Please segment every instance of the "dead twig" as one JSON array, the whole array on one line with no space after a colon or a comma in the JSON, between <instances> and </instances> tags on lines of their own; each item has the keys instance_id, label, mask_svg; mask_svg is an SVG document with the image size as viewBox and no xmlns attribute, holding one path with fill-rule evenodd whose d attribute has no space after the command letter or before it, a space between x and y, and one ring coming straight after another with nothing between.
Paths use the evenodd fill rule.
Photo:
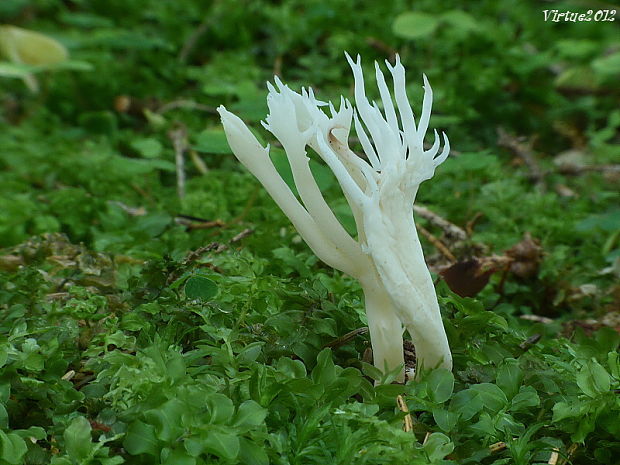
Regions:
<instances>
[{"instance_id":1,"label":"dead twig","mask_svg":"<svg viewBox=\"0 0 620 465\"><path fill-rule=\"evenodd\" d=\"M489 446L489 449L491 453L496 453L501 451L507 448L507 446L505 442L498 442Z\"/></svg>"},{"instance_id":2,"label":"dead twig","mask_svg":"<svg viewBox=\"0 0 620 465\"><path fill-rule=\"evenodd\" d=\"M201 229L207 229L219 227L224 227L225 223L221 220L208 220L187 215L178 215L175 219L175 223L185 226L188 230Z\"/></svg>"},{"instance_id":3,"label":"dead twig","mask_svg":"<svg viewBox=\"0 0 620 465\"><path fill-rule=\"evenodd\" d=\"M620 164L592 165L585 165L579 166L566 164L568 165L563 165L558 168L558 173L566 175L578 175L589 172L595 172L615 174L616 173L620 173Z\"/></svg>"},{"instance_id":4,"label":"dead twig","mask_svg":"<svg viewBox=\"0 0 620 465\"><path fill-rule=\"evenodd\" d=\"M558 464L559 454L559 449L555 448L554 448L547 463L549 465L556 465Z\"/></svg>"},{"instance_id":5,"label":"dead twig","mask_svg":"<svg viewBox=\"0 0 620 465\"><path fill-rule=\"evenodd\" d=\"M525 141L505 131L502 127L497 127L498 141L498 145L502 146L510 150L524 162L530 173L530 178L539 188L544 188L544 180L545 174L538 164L534 154L533 148L534 138Z\"/></svg>"},{"instance_id":6,"label":"dead twig","mask_svg":"<svg viewBox=\"0 0 620 465\"><path fill-rule=\"evenodd\" d=\"M24 260L22 256L9 254L9 255L0 256L0 270L9 271L13 271L19 269L19 267L25 264Z\"/></svg>"},{"instance_id":7,"label":"dead twig","mask_svg":"<svg viewBox=\"0 0 620 465\"><path fill-rule=\"evenodd\" d=\"M164 104L159 107L156 111L160 115L172 110L177 109L182 109L197 110L206 112L212 114L217 114L216 108L208 105L201 104L192 100L186 99L179 99Z\"/></svg>"},{"instance_id":8,"label":"dead twig","mask_svg":"<svg viewBox=\"0 0 620 465\"><path fill-rule=\"evenodd\" d=\"M199 39L205 34L210 26L213 19L212 12L213 11L209 11L209 14L204 18L202 22L192 33L187 39L184 44L178 56L178 61L181 63L185 63L188 57L194 48Z\"/></svg>"},{"instance_id":9,"label":"dead twig","mask_svg":"<svg viewBox=\"0 0 620 465\"><path fill-rule=\"evenodd\" d=\"M61 378L62 380L69 381L76 375L76 372L74 370L70 370L64 374Z\"/></svg>"},{"instance_id":10,"label":"dead twig","mask_svg":"<svg viewBox=\"0 0 620 465\"><path fill-rule=\"evenodd\" d=\"M234 243L238 242L254 233L254 229L247 228L236 235L228 242L233 243Z\"/></svg>"},{"instance_id":11,"label":"dead twig","mask_svg":"<svg viewBox=\"0 0 620 465\"><path fill-rule=\"evenodd\" d=\"M456 258L448 248L437 238L431 233L423 227L417 224L416 223L416 228L440 253L452 263L456 262Z\"/></svg>"},{"instance_id":12,"label":"dead twig","mask_svg":"<svg viewBox=\"0 0 620 465\"><path fill-rule=\"evenodd\" d=\"M541 334L534 334L527 339L519 345L519 348L524 351L528 350L536 344L541 338Z\"/></svg>"},{"instance_id":13,"label":"dead twig","mask_svg":"<svg viewBox=\"0 0 620 465\"><path fill-rule=\"evenodd\" d=\"M209 170L206 164L198 154L195 150L189 150L190 157L192 161L192 162L198 171L202 174L207 174Z\"/></svg>"},{"instance_id":14,"label":"dead twig","mask_svg":"<svg viewBox=\"0 0 620 465\"><path fill-rule=\"evenodd\" d=\"M118 207L125 212L131 216L143 216L147 214L147 212L145 208L141 206L139 207L132 207L125 204L119 201L108 201L109 204L114 205Z\"/></svg>"},{"instance_id":15,"label":"dead twig","mask_svg":"<svg viewBox=\"0 0 620 465\"><path fill-rule=\"evenodd\" d=\"M168 276L166 282L168 286L179 278L193 262L195 262L205 254L209 252L219 253L228 248L226 245L216 242L214 242L189 252L182 261L179 266L174 269ZM216 266L208 263L204 265L219 273L223 272Z\"/></svg>"},{"instance_id":16,"label":"dead twig","mask_svg":"<svg viewBox=\"0 0 620 465\"><path fill-rule=\"evenodd\" d=\"M275 59L274 61L273 70L273 74L277 76L281 76L282 72L282 63L283 59L281 54L278 54Z\"/></svg>"},{"instance_id":17,"label":"dead twig","mask_svg":"<svg viewBox=\"0 0 620 465\"><path fill-rule=\"evenodd\" d=\"M565 465L570 462L571 459L577 450L579 446L579 444L575 443L573 443L568 449L565 456L563 457L558 460L557 465Z\"/></svg>"},{"instance_id":18,"label":"dead twig","mask_svg":"<svg viewBox=\"0 0 620 465\"><path fill-rule=\"evenodd\" d=\"M400 411L405 413L403 420L403 431L408 432L413 432L413 420L407 405L402 395L397 395L396 402L398 407Z\"/></svg>"},{"instance_id":19,"label":"dead twig","mask_svg":"<svg viewBox=\"0 0 620 465\"><path fill-rule=\"evenodd\" d=\"M398 51L385 42L375 37L366 37L366 43L373 48L384 54L388 55L390 61L394 61L396 55Z\"/></svg>"},{"instance_id":20,"label":"dead twig","mask_svg":"<svg viewBox=\"0 0 620 465\"><path fill-rule=\"evenodd\" d=\"M185 194L185 179L184 152L188 149L187 136L187 129L181 125L176 129L169 131L168 135L172 142L175 154L175 160L177 179L177 193L180 199L184 198Z\"/></svg>"},{"instance_id":21,"label":"dead twig","mask_svg":"<svg viewBox=\"0 0 620 465\"><path fill-rule=\"evenodd\" d=\"M225 249L227 247L219 242L214 242L199 248L188 253L182 262L182 266L186 266L191 263L195 261L205 254L205 253L213 251L213 252L218 253Z\"/></svg>"},{"instance_id":22,"label":"dead twig","mask_svg":"<svg viewBox=\"0 0 620 465\"><path fill-rule=\"evenodd\" d=\"M425 207L420 205L414 205L414 213L427 220L435 226L443 230L447 237L456 241L465 241L468 237L466 231Z\"/></svg>"},{"instance_id":23,"label":"dead twig","mask_svg":"<svg viewBox=\"0 0 620 465\"><path fill-rule=\"evenodd\" d=\"M529 321L538 322L536 323L550 324L554 322L554 320L550 318L544 317L539 315L529 314L525 314L520 316L520 319L523 319Z\"/></svg>"},{"instance_id":24,"label":"dead twig","mask_svg":"<svg viewBox=\"0 0 620 465\"><path fill-rule=\"evenodd\" d=\"M325 344L322 348L336 348L346 344L352 339L360 335L368 333L368 327L361 327L349 332L338 338L330 342Z\"/></svg>"},{"instance_id":25,"label":"dead twig","mask_svg":"<svg viewBox=\"0 0 620 465\"><path fill-rule=\"evenodd\" d=\"M476 212L472 218L472 219L467 222L465 230L468 236L470 236L473 234L473 230L478 220L484 216L485 215L481 212Z\"/></svg>"},{"instance_id":26,"label":"dead twig","mask_svg":"<svg viewBox=\"0 0 620 465\"><path fill-rule=\"evenodd\" d=\"M242 221L252 209L256 201L261 190L260 186L258 184L252 192L249 197L242 211L238 216L231 220L231 223L238 223Z\"/></svg>"}]
</instances>

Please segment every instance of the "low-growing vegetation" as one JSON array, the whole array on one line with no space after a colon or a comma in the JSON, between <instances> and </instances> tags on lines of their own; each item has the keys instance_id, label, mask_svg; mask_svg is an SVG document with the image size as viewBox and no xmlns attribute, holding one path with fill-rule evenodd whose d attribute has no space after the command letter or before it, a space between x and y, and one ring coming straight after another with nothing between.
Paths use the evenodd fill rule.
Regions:
<instances>
[{"instance_id":1,"label":"low-growing vegetation","mask_svg":"<svg viewBox=\"0 0 620 465\"><path fill-rule=\"evenodd\" d=\"M510 1L382 2L300 0L178 1L136 0L3 0L0 4L0 280L0 465L229 464L486 464L614 464L620 452L620 216L618 184L620 180L620 44L614 5L593 1L553 3L558 12L594 10L592 21L554 22L542 13L551 4ZM362 56L366 76L374 76L373 62L400 56L408 71L407 89L415 111L422 99L422 72L434 86L432 126L449 134L453 153L416 196L416 225L435 284L455 367L423 370L415 380L397 384L400 369L385 374L373 365L362 291L357 281L319 262L256 179L232 156L216 109L221 103L249 123L267 115L265 82L279 74L294 91L311 85L319 101L354 96L344 51ZM347 232L356 235L354 218L331 171L312 153L311 167L321 191ZM257 123L252 129L263 144L272 143L271 159L286 182L295 188L284 152ZM410 344L405 344L407 369L416 365ZM367 85L368 97L381 101L375 86Z\"/></svg>"}]
</instances>

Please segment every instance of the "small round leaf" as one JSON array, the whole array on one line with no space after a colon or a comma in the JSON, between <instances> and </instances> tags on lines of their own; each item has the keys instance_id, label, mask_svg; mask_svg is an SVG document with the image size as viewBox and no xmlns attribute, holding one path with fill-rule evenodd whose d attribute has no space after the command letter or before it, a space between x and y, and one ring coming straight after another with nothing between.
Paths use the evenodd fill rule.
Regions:
<instances>
[{"instance_id":1,"label":"small round leaf","mask_svg":"<svg viewBox=\"0 0 620 465\"><path fill-rule=\"evenodd\" d=\"M214 297L218 291L218 287L216 283L210 279L202 276L193 276L188 279L185 286L185 293L188 298L194 300L192 299L208 300Z\"/></svg>"}]
</instances>

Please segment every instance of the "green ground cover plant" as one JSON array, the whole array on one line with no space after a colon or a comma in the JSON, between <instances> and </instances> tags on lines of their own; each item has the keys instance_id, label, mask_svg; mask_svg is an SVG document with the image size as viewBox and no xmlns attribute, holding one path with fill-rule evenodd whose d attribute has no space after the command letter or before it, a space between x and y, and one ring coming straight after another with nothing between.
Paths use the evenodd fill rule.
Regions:
<instances>
[{"instance_id":1,"label":"green ground cover plant","mask_svg":"<svg viewBox=\"0 0 620 465\"><path fill-rule=\"evenodd\" d=\"M540 4L507 0L420 2L305 1L3 0L0 4L0 23L43 34L67 48L68 60L54 65L19 63L0 57L0 94L0 465L227 464L614 464L620 452L620 217L618 185L620 178L620 48L617 21L545 22L543 10L616 11L612 2L570 1ZM374 63L400 55L409 75L407 90L413 102L422 101L421 73L427 73L435 94L431 125L449 133L453 154L419 190L415 212L453 354L454 370L431 369L405 384L393 383L397 373L383 374L371 364L362 292L355 280L320 263L253 176L240 166L229 149L215 108L221 103L247 121L258 121L267 115L265 82L280 74L294 90L310 85L322 101L353 95L344 51L361 55L369 77ZM337 182L327 167L314 159L310 165L325 197L348 232L355 235L355 224ZM272 160L289 185L293 181L282 147L272 145ZM273 142L258 124L253 129L262 143ZM369 98L380 98L369 84Z\"/></svg>"}]
</instances>

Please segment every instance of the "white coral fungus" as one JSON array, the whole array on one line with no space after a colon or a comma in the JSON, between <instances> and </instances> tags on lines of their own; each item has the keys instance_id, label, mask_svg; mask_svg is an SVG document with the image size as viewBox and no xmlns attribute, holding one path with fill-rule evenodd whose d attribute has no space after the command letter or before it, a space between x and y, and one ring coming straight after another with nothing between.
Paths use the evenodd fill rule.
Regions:
<instances>
[{"instance_id":1,"label":"white coral fungus","mask_svg":"<svg viewBox=\"0 0 620 465\"><path fill-rule=\"evenodd\" d=\"M436 130L433 145L426 151L423 144L431 113L432 90L425 75L422 109L417 125L405 90L405 70L397 55L394 67L386 63L392 77L394 91L391 95L380 67L375 62L375 74L383 110L366 98L360 57L354 61L347 55L355 80L355 108L348 100L341 97L339 109L316 99L311 88L296 93L275 77L275 86L268 84L268 116L263 124L282 144L291 167L301 203L277 172L269 156L269 146L263 147L241 120L222 106L218 108L229 144L238 160L258 178L312 250L323 262L359 280L363 290L375 366L384 372L404 366L403 345L403 327L409 332L416 350L418 366L451 368L452 360L432 280L424 259L413 216L413 205L419 185L434 175L435 168L449 156L448 138L443 134L443 150ZM357 226L357 241L347 233L327 204L310 170L307 146L314 150L334 173L352 210ZM352 120L365 157L360 157L349 148L348 141ZM396 379L404 380L404 369ZM321 109L329 107L329 116Z\"/></svg>"}]
</instances>

